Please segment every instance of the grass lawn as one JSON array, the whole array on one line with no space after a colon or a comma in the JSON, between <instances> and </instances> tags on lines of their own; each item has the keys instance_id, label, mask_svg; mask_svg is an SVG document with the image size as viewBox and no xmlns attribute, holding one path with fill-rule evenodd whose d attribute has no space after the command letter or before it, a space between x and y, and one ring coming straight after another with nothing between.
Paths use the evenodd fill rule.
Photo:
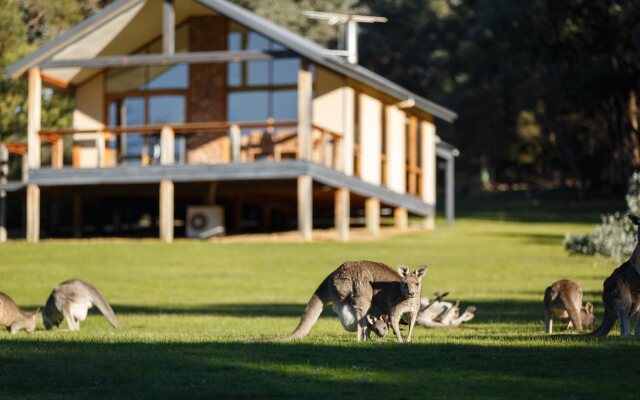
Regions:
<instances>
[{"instance_id":1,"label":"grass lawn","mask_svg":"<svg viewBox=\"0 0 640 400\"><path fill-rule=\"evenodd\" d=\"M599 322L602 315L601 284L615 266L607 260L567 255L560 244L566 231L588 231L591 226L573 212L555 210L558 216L551 221L545 209L528 210L528 218L491 218L499 214L469 212L453 229L442 228L430 233L414 233L374 242L289 244L256 244L181 242L169 245L151 242L113 243L45 243L34 246L16 243L0 246L0 289L27 309L43 304L55 284L77 276L95 284L113 305L123 328L112 330L106 320L93 312L77 334L64 330L44 331L39 321L39 330L31 337L0 332L0 399L81 398L153 399L158 398L376 398L387 399L440 398L612 398L638 398L640 341L612 336L594 341L564 331L549 338L543 334L542 299L545 287L559 278L572 278L584 285L586 300L594 301ZM355 334L344 332L329 308L305 340L289 343L263 343L256 338L289 333L296 325L306 302L321 280L345 260L372 259L390 264L429 265L422 294L446 289L464 305L477 305L477 317L464 328L453 330L427 330L418 327L413 345L398 345L392 339L356 344Z\"/></svg>"}]
</instances>

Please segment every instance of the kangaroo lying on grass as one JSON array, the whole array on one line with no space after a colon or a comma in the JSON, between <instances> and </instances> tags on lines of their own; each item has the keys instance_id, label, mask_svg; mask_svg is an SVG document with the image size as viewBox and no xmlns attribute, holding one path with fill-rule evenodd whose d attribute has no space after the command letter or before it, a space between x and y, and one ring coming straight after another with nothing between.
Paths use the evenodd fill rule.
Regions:
<instances>
[{"instance_id":1,"label":"kangaroo lying on grass","mask_svg":"<svg viewBox=\"0 0 640 400\"><path fill-rule=\"evenodd\" d=\"M38 309L30 313L27 313L21 310L16 304L10 296L0 292L0 325L5 326L12 335L15 334L21 330L25 330L27 334L31 335L35 331L36 325L36 318L39 310Z\"/></svg>"},{"instance_id":2,"label":"kangaroo lying on grass","mask_svg":"<svg viewBox=\"0 0 640 400\"><path fill-rule=\"evenodd\" d=\"M74 279L62 283L55 288L49 297L45 307L42 311L43 321L46 329L49 330L54 326L58 327L65 318L70 331L76 331L80 329L80 325L79 321L84 321L90 308L95 305L107 319L113 327L118 328L119 324L117 319L111 307L97 289L89 283L78 279Z\"/></svg>"},{"instance_id":3,"label":"kangaroo lying on grass","mask_svg":"<svg viewBox=\"0 0 640 400\"><path fill-rule=\"evenodd\" d=\"M617 320L620 319L621 331L621 336L630 336L631 334L629 323L629 317L640 312L640 244L639 242L629 260L613 271L613 273L604 281L602 298L605 306L604 318L600 326L589 335L602 336L606 336L610 331ZM634 225L640 226L640 218L634 215L628 215ZM640 338L640 318L635 329L635 336ZM638 233L638 241L640 242L640 230Z\"/></svg>"},{"instance_id":4,"label":"kangaroo lying on grass","mask_svg":"<svg viewBox=\"0 0 640 400\"><path fill-rule=\"evenodd\" d=\"M296 329L284 339L290 339L301 338L307 335L321 314L324 305L331 302L343 326L348 330L355 323L358 341L365 340L368 326L367 315L373 304L383 314L389 315L390 323L398 341L402 342L399 326L400 317L406 312L411 313L409 333L406 340L410 342L419 306L421 287L421 281L426 271L426 267L420 267L412 274L406 266L399 266L397 273L384 264L368 261L345 262L328 276L320 285L313 294L306 308Z\"/></svg>"},{"instance_id":5,"label":"kangaroo lying on grass","mask_svg":"<svg viewBox=\"0 0 640 400\"><path fill-rule=\"evenodd\" d=\"M429 328L454 328L459 326L463 323L472 320L475 315L476 307L472 306L466 308L464 313L460 314L459 300L452 303L441 300L449 293L442 295L436 292L434 300L430 302L428 298L424 297L421 300L420 310L416 322L418 325Z\"/></svg>"},{"instance_id":6,"label":"kangaroo lying on grass","mask_svg":"<svg viewBox=\"0 0 640 400\"><path fill-rule=\"evenodd\" d=\"M555 282L545 290L544 301L545 330L547 334L551 334L553 325L553 317L561 318L567 325L567 329L574 329L579 332L584 328L591 329L595 322L595 317L593 313L593 303L587 302L583 307L583 291L580 285L573 281L564 279Z\"/></svg>"}]
</instances>

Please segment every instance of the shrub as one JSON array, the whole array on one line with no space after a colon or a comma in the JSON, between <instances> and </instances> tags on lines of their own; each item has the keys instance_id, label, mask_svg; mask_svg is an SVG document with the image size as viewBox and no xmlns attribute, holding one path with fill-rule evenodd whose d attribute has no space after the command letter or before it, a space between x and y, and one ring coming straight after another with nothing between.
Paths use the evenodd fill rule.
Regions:
<instances>
[{"instance_id":1,"label":"shrub","mask_svg":"<svg viewBox=\"0 0 640 400\"><path fill-rule=\"evenodd\" d=\"M640 172L636 172L630 179L626 199L628 211L622 214L618 213L612 214L602 215L602 224L595 227L592 233L587 235L573 234L567 234L564 239L563 245L570 253L592 255L597 254L613 258L619 262L630 256L636 246L637 240L636 228L627 217L627 213L640 214Z\"/></svg>"}]
</instances>

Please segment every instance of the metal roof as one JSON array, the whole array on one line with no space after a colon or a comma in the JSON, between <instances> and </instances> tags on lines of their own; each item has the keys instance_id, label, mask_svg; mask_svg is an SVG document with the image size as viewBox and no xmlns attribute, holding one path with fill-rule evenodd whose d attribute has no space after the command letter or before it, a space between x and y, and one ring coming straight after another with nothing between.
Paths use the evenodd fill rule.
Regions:
<instances>
[{"instance_id":1,"label":"metal roof","mask_svg":"<svg viewBox=\"0 0 640 400\"><path fill-rule=\"evenodd\" d=\"M224 0L194 0L194 1L243 25L275 41L315 63L351 78L398 99L401 101L411 99L415 100L415 107L447 122L453 122L457 117L456 113L416 94L361 66L352 64L340 57L327 54L326 49L312 41L288 30L248 10ZM145 0L119 0L97 14L91 17L7 68L6 73L16 78L20 76L28 69L54 56L57 52L68 44L81 39L88 32L100 26L113 17Z\"/></svg>"}]
</instances>

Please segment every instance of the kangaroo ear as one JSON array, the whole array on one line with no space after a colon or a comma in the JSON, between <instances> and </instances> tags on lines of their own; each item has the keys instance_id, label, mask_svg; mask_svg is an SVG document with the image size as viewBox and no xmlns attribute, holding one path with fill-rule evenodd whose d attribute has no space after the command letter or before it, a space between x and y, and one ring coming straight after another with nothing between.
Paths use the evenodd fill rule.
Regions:
<instances>
[{"instance_id":1,"label":"kangaroo ear","mask_svg":"<svg viewBox=\"0 0 640 400\"><path fill-rule=\"evenodd\" d=\"M39 314L40 310L40 308L37 308L36 310L32 312L31 316L35 318Z\"/></svg>"},{"instance_id":2,"label":"kangaroo ear","mask_svg":"<svg viewBox=\"0 0 640 400\"><path fill-rule=\"evenodd\" d=\"M380 317L381 319L382 320L386 323L387 321L388 323L389 317L387 314L384 314Z\"/></svg>"},{"instance_id":3,"label":"kangaroo ear","mask_svg":"<svg viewBox=\"0 0 640 400\"><path fill-rule=\"evenodd\" d=\"M628 216L632 223L637 226L640 225L640 218L638 216L631 214L628 215Z\"/></svg>"},{"instance_id":4,"label":"kangaroo ear","mask_svg":"<svg viewBox=\"0 0 640 400\"><path fill-rule=\"evenodd\" d=\"M423 265L423 266L418 267L415 272L416 276L420 279L422 279L426 273L427 271L427 267Z\"/></svg>"},{"instance_id":5,"label":"kangaroo ear","mask_svg":"<svg viewBox=\"0 0 640 400\"><path fill-rule=\"evenodd\" d=\"M588 313L591 314L593 313L593 304L591 302L587 302L585 305L585 308Z\"/></svg>"},{"instance_id":6,"label":"kangaroo ear","mask_svg":"<svg viewBox=\"0 0 640 400\"><path fill-rule=\"evenodd\" d=\"M372 318L371 315L367 314L366 317L367 321L370 325L374 325L376 318Z\"/></svg>"},{"instance_id":7,"label":"kangaroo ear","mask_svg":"<svg viewBox=\"0 0 640 400\"><path fill-rule=\"evenodd\" d=\"M407 277L409 273L409 269L407 266L403 265L398 265L397 269L399 274L404 278L406 278Z\"/></svg>"}]
</instances>

